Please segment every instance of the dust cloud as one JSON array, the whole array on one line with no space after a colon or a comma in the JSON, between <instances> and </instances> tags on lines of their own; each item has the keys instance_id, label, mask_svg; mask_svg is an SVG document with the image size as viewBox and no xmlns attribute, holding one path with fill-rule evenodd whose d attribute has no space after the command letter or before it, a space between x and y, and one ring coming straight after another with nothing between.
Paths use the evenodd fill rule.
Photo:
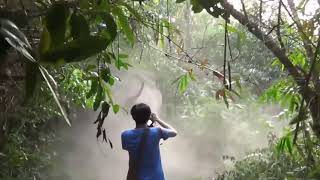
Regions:
<instances>
[{"instance_id":1,"label":"dust cloud","mask_svg":"<svg viewBox=\"0 0 320 180\"><path fill-rule=\"evenodd\" d=\"M220 171L230 167L230 163L222 159L222 155L231 155L239 158L243 157L248 149L254 150L256 148L267 146L267 131L265 127L260 127L246 123L245 118L256 118L258 114L263 114L270 113L265 109L258 112L249 112L244 115L234 114L235 112L223 114L226 118L230 119L229 129L212 129L211 133L205 136L196 136L188 135L182 127L176 127L179 133L176 138L170 139L162 143L161 148L162 161L167 180L201 180L212 179L215 175L216 171ZM124 110L115 115L111 112L106 120L104 126L107 130L108 137L112 140L114 146L112 150L108 144L95 140L96 126L92 124L97 116L95 112L78 110L72 128L67 131L62 132L66 142L60 151L62 157L60 169L64 170L72 180L125 180L128 164L128 153L121 148L120 134L124 129L134 128L134 123L129 114ZM174 121L176 117L166 117L165 114L161 114L162 96L164 96L157 87L153 73L145 71L138 71L134 69L118 75L122 81L113 89L114 100L128 110L134 104L138 102L143 102L149 104L154 112L165 118L164 120L175 125ZM141 94L137 99L133 98L139 91L140 87L144 86ZM248 139L248 132L255 133L260 130L260 132ZM263 115L268 119L272 119L271 115Z\"/></svg>"}]
</instances>

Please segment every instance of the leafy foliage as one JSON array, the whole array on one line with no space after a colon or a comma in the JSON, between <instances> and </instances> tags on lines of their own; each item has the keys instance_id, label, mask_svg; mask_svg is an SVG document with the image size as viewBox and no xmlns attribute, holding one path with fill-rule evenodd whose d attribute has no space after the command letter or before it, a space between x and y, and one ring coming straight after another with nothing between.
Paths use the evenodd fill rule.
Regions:
<instances>
[{"instance_id":1,"label":"leafy foliage","mask_svg":"<svg viewBox=\"0 0 320 180\"><path fill-rule=\"evenodd\" d=\"M32 178L45 179L49 179L50 169L55 166L53 162L58 155L55 148L56 144L62 142L57 135L57 130L63 127L59 120L61 116L58 109L54 105L55 101L51 98L48 99L47 94L51 92L44 83L39 83L43 91L36 90L37 95L34 99L30 99L27 107L20 107L15 109L15 112L7 113L1 113L1 124L4 120L8 123L2 125L6 130L1 138L6 138L6 143L1 145L0 168L1 166L0 179L28 179Z\"/></svg>"},{"instance_id":2,"label":"leafy foliage","mask_svg":"<svg viewBox=\"0 0 320 180\"><path fill-rule=\"evenodd\" d=\"M181 94L185 92L186 91L190 80L194 81L196 80L192 70L193 69L189 70L186 74L182 75L176 79L173 83L175 83L177 80L178 84L178 89Z\"/></svg>"},{"instance_id":3,"label":"leafy foliage","mask_svg":"<svg viewBox=\"0 0 320 180\"><path fill-rule=\"evenodd\" d=\"M77 105L87 108L100 109L100 114L98 118L97 137L102 135L104 140L112 147L112 143L108 138L102 123L109 113L109 106L115 114L120 111L120 106L112 100L111 86L118 80L112 75L111 66L128 69L131 65L126 62L127 55L118 53L115 55L112 44L117 36L121 36L120 29L134 45L135 36L129 20L130 15L136 17L141 16L125 1L118 1L114 4L107 1L83 1L79 4L61 1L52 2L44 1L29 1L27 6L34 10L45 10L47 13L40 13L32 18L24 13L28 25L36 30L32 34L28 34L28 28L22 27L18 28L9 16L0 15L0 40L2 45L1 56L12 55L13 49L23 56L21 64L26 64L25 94L20 92L18 99L25 95L27 97L23 104L16 104L7 107L12 109L1 110L1 117L6 117L0 119L0 140L1 166L0 179L56 179L49 176L49 172L54 163L55 153L51 146L56 140L56 131L49 129L57 126L51 123L53 119L57 120L61 116L71 125L68 115L70 106ZM53 101L57 104L61 112L56 111ZM53 98L47 96L50 91ZM46 80L43 85L42 79ZM1 14L3 9L1 4ZM44 97L44 101L39 100Z\"/></svg>"},{"instance_id":4,"label":"leafy foliage","mask_svg":"<svg viewBox=\"0 0 320 180\"><path fill-rule=\"evenodd\" d=\"M298 151L290 142L289 136L287 136L279 139L277 144L273 143L267 148L261 149L249 154L244 158L235 162L234 166L234 170L225 172L218 175L217 179L264 179L268 178L281 179L294 179L298 178L305 179L317 179L319 172L318 167L310 167L304 158ZM285 148L289 151L278 153ZM319 154L319 150L317 150L314 154Z\"/></svg>"},{"instance_id":5,"label":"leafy foliage","mask_svg":"<svg viewBox=\"0 0 320 180\"><path fill-rule=\"evenodd\" d=\"M40 44L38 50L40 59L35 58L32 48L24 34L10 20L1 19L1 35L8 43L32 62L33 69L27 69L28 77L27 90L28 95L31 94L35 87L36 72L40 73L46 81L60 109L68 124L70 124L69 120L59 101L58 96L52 85L56 85L55 81L44 67L40 63L60 64L64 62L68 63L72 62L81 61L106 50L108 46L112 43L117 35L117 26L113 16L109 13L111 12L117 15L120 25L132 44L134 40L134 35L128 21L123 11L118 4L111 6L106 0L102 3L98 3L98 7L103 11L94 18L100 17L104 22L105 27L101 29L101 23L95 24L97 27L89 27L91 19L87 20L85 16L90 17L90 14L83 14L83 12L73 11L67 2L56 2L51 5L46 15L43 19L43 30L41 34ZM100 77L91 77L92 81L97 81L92 84L99 84L94 88L97 88L95 99L93 106L94 110L98 109L101 103L105 98L105 91L113 105L109 87L102 82ZM113 79L108 68L101 70L103 78L107 83L114 84ZM119 55L115 65L119 70L123 66L126 70L130 65L122 60ZM114 53L105 53L109 63L111 58L115 59ZM90 9L89 4L85 4L84 9ZM97 33L94 34L93 31L98 29ZM131 8L129 12L134 12ZM91 91L93 96L95 92ZM116 111L119 109L115 106ZM104 3L104 8L101 7ZM126 5L124 2L122 5Z\"/></svg>"},{"instance_id":6,"label":"leafy foliage","mask_svg":"<svg viewBox=\"0 0 320 180\"><path fill-rule=\"evenodd\" d=\"M293 114L294 113L298 111L299 104L301 100L301 98L299 94L299 89L295 83L292 80L288 79L284 79L276 83L264 92L260 98L261 101L267 102L271 102L280 104L283 108L288 108L289 113Z\"/></svg>"}]
</instances>

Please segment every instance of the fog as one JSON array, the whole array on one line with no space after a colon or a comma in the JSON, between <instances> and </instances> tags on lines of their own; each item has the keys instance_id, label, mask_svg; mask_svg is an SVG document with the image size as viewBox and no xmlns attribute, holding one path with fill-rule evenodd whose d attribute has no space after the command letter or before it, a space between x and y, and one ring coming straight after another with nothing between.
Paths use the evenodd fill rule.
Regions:
<instances>
[{"instance_id":1,"label":"fog","mask_svg":"<svg viewBox=\"0 0 320 180\"><path fill-rule=\"evenodd\" d=\"M266 107L260 109L256 112L252 112L248 106L247 110L225 112L221 112L223 117L228 120L224 129L212 127L212 131L204 135L198 136L191 134L180 126L176 127L179 133L177 137L164 142L160 145L163 166L167 180L174 180L212 179L216 172L231 168L233 163L222 159L223 155L235 156L238 159L244 157L247 151L267 146L267 136L270 129L265 127L262 123L248 123L248 118L255 119L269 120L274 121L274 115L278 108ZM134 122L126 111L122 110L117 114L110 113L105 122L104 126L107 130L107 134L114 146L112 150L109 145L96 140L95 135L96 131L96 127L93 123L97 115L94 111L76 110L76 115L72 127L64 130L61 133L65 140L59 151L61 158L61 166L55 171L64 171L73 180L120 180L125 179L128 166L128 155L126 151L122 150L120 138L121 132L127 129L134 128ZM121 82L113 88L114 100L128 110L134 103L143 102L149 104L153 111L166 121L176 126L178 117L166 117L166 114L161 113L163 97L155 82L155 75L151 72L133 69L119 74ZM143 86L142 94L137 98L132 98L140 91L138 90Z\"/></svg>"}]
</instances>

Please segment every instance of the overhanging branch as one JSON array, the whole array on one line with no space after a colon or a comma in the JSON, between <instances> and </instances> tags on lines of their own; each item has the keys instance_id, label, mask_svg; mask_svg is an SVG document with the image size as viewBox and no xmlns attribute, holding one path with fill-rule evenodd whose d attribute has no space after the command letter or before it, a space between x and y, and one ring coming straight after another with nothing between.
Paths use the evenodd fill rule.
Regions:
<instances>
[{"instance_id":1,"label":"overhanging branch","mask_svg":"<svg viewBox=\"0 0 320 180\"><path fill-rule=\"evenodd\" d=\"M222 5L225 9L227 11L236 19L243 25L247 27L249 31L264 43L268 49L272 51L272 52L280 61L287 69L299 85L303 84L304 83L300 80L304 80L304 79L297 69L292 63L290 60L273 39L268 36L267 37L258 26L256 23L250 22L248 18L238 11L229 3L225 0L222 4Z\"/></svg>"},{"instance_id":2,"label":"overhanging branch","mask_svg":"<svg viewBox=\"0 0 320 180\"><path fill-rule=\"evenodd\" d=\"M305 77L299 72L298 68L294 66L284 51L278 45L275 41L274 39L269 36L268 36L259 28L258 24L250 21L249 20L246 16L234 8L227 0L223 0L223 2L221 2L221 6L224 8L225 12L227 12L232 16L241 24L247 27L250 32L265 44L265 45L279 60L285 67L298 85L301 87L301 93L305 96L306 100L310 100L312 97L313 91L308 87L304 87L305 81ZM201 4L206 10L209 14L213 15L213 12L210 11L210 2L206 1L200 1Z\"/></svg>"}]
</instances>

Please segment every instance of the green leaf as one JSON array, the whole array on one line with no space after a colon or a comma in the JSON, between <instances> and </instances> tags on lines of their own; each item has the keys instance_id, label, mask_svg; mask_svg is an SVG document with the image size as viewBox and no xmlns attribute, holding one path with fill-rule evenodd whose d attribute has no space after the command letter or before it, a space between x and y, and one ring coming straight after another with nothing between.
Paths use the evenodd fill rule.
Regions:
<instances>
[{"instance_id":1,"label":"green leaf","mask_svg":"<svg viewBox=\"0 0 320 180\"><path fill-rule=\"evenodd\" d=\"M290 133L286 134L283 138L282 136L276 146L276 149L279 154L284 152L286 149L291 155L293 151L292 139L291 134L292 133Z\"/></svg>"},{"instance_id":2,"label":"green leaf","mask_svg":"<svg viewBox=\"0 0 320 180\"><path fill-rule=\"evenodd\" d=\"M106 24L106 30L102 33L105 37L107 39L111 42L116 38L117 34L117 26L114 20L113 16L109 15L111 14L105 13L103 15L103 19Z\"/></svg>"},{"instance_id":3,"label":"green leaf","mask_svg":"<svg viewBox=\"0 0 320 180\"><path fill-rule=\"evenodd\" d=\"M286 137L282 137L282 139L281 137L276 147L278 153L283 153L285 149L285 144L286 144L285 140L286 142Z\"/></svg>"},{"instance_id":4,"label":"green leaf","mask_svg":"<svg viewBox=\"0 0 320 180\"><path fill-rule=\"evenodd\" d=\"M123 2L118 2L119 4L127 8L127 9L130 13L131 14L135 17L138 22L143 22L143 19L139 13L129 5Z\"/></svg>"},{"instance_id":5,"label":"green leaf","mask_svg":"<svg viewBox=\"0 0 320 180\"><path fill-rule=\"evenodd\" d=\"M96 111L100 106L102 99L103 101L104 95L103 95L104 93L103 89L101 85L102 84L98 84L97 88L97 92L94 102L93 106L93 110Z\"/></svg>"},{"instance_id":6,"label":"green leaf","mask_svg":"<svg viewBox=\"0 0 320 180\"><path fill-rule=\"evenodd\" d=\"M278 58L277 58L272 62L271 66L276 66L280 67L281 71L284 71L284 65L280 62Z\"/></svg>"},{"instance_id":7,"label":"green leaf","mask_svg":"<svg viewBox=\"0 0 320 180\"><path fill-rule=\"evenodd\" d=\"M128 19L123 12L122 9L118 8L119 7L114 7L112 12L118 17L119 23L122 29L128 40L131 44L133 47L135 40L135 39L133 31L129 23Z\"/></svg>"},{"instance_id":8,"label":"green leaf","mask_svg":"<svg viewBox=\"0 0 320 180\"><path fill-rule=\"evenodd\" d=\"M86 37L90 35L89 26L87 21L83 15L79 14L78 14L74 12L71 17L70 21L71 29L71 36L75 39L81 38L82 37Z\"/></svg>"},{"instance_id":9,"label":"green leaf","mask_svg":"<svg viewBox=\"0 0 320 180\"><path fill-rule=\"evenodd\" d=\"M293 65L297 65L306 70L307 70L308 66L306 59L306 58L302 52L301 50L295 50L294 52L289 55L289 58L293 64Z\"/></svg>"},{"instance_id":10,"label":"green leaf","mask_svg":"<svg viewBox=\"0 0 320 180\"><path fill-rule=\"evenodd\" d=\"M290 136L289 135L286 139L286 147L289 153L292 154L292 144Z\"/></svg>"},{"instance_id":11,"label":"green leaf","mask_svg":"<svg viewBox=\"0 0 320 180\"><path fill-rule=\"evenodd\" d=\"M178 32L178 28L177 30L175 26L174 28L174 25L168 21L168 20L163 18L163 19L160 20L163 27L164 28L166 28L168 34L173 34L174 32L174 31Z\"/></svg>"},{"instance_id":12,"label":"green leaf","mask_svg":"<svg viewBox=\"0 0 320 180\"><path fill-rule=\"evenodd\" d=\"M45 19L45 24L50 34L51 40L51 48L53 48L59 45L64 43L65 39L65 35L67 30L67 20L69 16L70 10L65 3L58 2L60 3L54 3L50 9L49 10L47 15Z\"/></svg>"},{"instance_id":13,"label":"green leaf","mask_svg":"<svg viewBox=\"0 0 320 180\"><path fill-rule=\"evenodd\" d=\"M105 62L109 64L111 64L111 60L110 56L106 53L104 53L103 56L104 63Z\"/></svg>"},{"instance_id":14,"label":"green leaf","mask_svg":"<svg viewBox=\"0 0 320 180\"><path fill-rule=\"evenodd\" d=\"M100 76L106 83L110 83L109 82L111 78L110 77L111 73L110 75L110 69L109 68L105 68L103 69L102 69L100 73Z\"/></svg>"},{"instance_id":15,"label":"green leaf","mask_svg":"<svg viewBox=\"0 0 320 180\"><path fill-rule=\"evenodd\" d=\"M108 103L105 101L104 101L101 106L102 108L103 116L106 117L108 115L110 107L109 103Z\"/></svg>"},{"instance_id":16,"label":"green leaf","mask_svg":"<svg viewBox=\"0 0 320 180\"><path fill-rule=\"evenodd\" d=\"M90 36L82 38L74 40L73 40L54 49L42 55L41 60L43 61L52 62L56 62L61 59L63 59L67 62L72 62L79 61L83 60L100 52L106 49L111 42L110 39L106 39L98 36Z\"/></svg>"},{"instance_id":17,"label":"green leaf","mask_svg":"<svg viewBox=\"0 0 320 180\"><path fill-rule=\"evenodd\" d=\"M113 104L112 94L110 89L109 85L102 80L100 82L103 86L104 91L107 95L109 99L110 104Z\"/></svg>"},{"instance_id":18,"label":"green leaf","mask_svg":"<svg viewBox=\"0 0 320 180\"><path fill-rule=\"evenodd\" d=\"M114 113L118 113L120 109L120 106L117 104L116 104L111 107L113 107L113 111Z\"/></svg>"},{"instance_id":19,"label":"green leaf","mask_svg":"<svg viewBox=\"0 0 320 180\"><path fill-rule=\"evenodd\" d=\"M227 90L225 88L224 91L226 93L223 93L223 98L224 102L227 107L228 109L229 107L229 102L227 96L227 92L226 94Z\"/></svg>"},{"instance_id":20,"label":"green leaf","mask_svg":"<svg viewBox=\"0 0 320 180\"><path fill-rule=\"evenodd\" d=\"M159 26L159 31L160 39L159 37L160 43L160 45L163 49L164 45L164 25L163 21L160 21Z\"/></svg>"},{"instance_id":21,"label":"green leaf","mask_svg":"<svg viewBox=\"0 0 320 180\"><path fill-rule=\"evenodd\" d=\"M109 83L112 87L114 85L115 81L115 77L111 75L110 75L109 79Z\"/></svg>"},{"instance_id":22,"label":"green leaf","mask_svg":"<svg viewBox=\"0 0 320 180\"><path fill-rule=\"evenodd\" d=\"M237 33L239 31L236 27L229 25L227 25L227 29L229 33L230 32ZM224 25L223 24L223 26L224 26Z\"/></svg>"},{"instance_id":23,"label":"green leaf","mask_svg":"<svg viewBox=\"0 0 320 180\"><path fill-rule=\"evenodd\" d=\"M107 53L110 58L114 60L116 60L117 59L114 53L109 52ZM119 55L120 55L120 54L119 53Z\"/></svg>"},{"instance_id":24,"label":"green leaf","mask_svg":"<svg viewBox=\"0 0 320 180\"><path fill-rule=\"evenodd\" d=\"M188 74L184 74L186 75L182 75L178 81L178 89L181 94L183 94L186 90L188 86L189 83Z\"/></svg>"},{"instance_id":25,"label":"green leaf","mask_svg":"<svg viewBox=\"0 0 320 180\"><path fill-rule=\"evenodd\" d=\"M89 92L87 93L86 98L88 99L93 96L97 93L98 86L98 82L97 78L94 78L94 80L92 80L91 84L91 88Z\"/></svg>"},{"instance_id":26,"label":"green leaf","mask_svg":"<svg viewBox=\"0 0 320 180\"><path fill-rule=\"evenodd\" d=\"M120 58L119 58L115 61L115 65L119 71L120 69L121 71L121 67L122 67L127 70L130 69L128 68L133 66L128 63L124 61Z\"/></svg>"}]
</instances>

